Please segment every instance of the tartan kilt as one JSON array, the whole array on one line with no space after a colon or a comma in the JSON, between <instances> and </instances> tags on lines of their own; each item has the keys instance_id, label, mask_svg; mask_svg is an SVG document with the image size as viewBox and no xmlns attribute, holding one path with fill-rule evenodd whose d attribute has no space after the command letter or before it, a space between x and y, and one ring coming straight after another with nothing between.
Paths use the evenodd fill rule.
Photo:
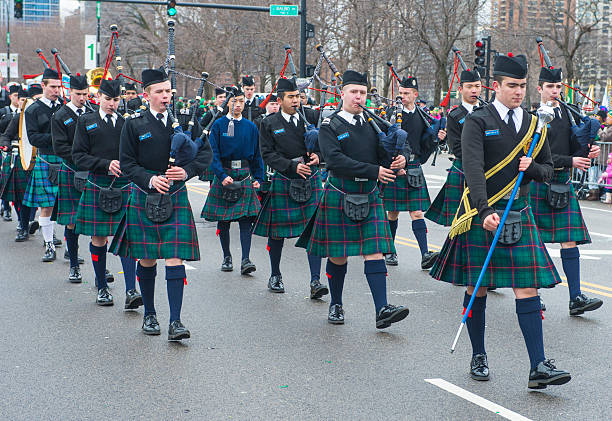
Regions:
<instances>
[{"instance_id":1,"label":"tartan kilt","mask_svg":"<svg viewBox=\"0 0 612 421\"><path fill-rule=\"evenodd\" d=\"M555 209L550 206L546 200L546 196L548 191L549 186L544 183L531 182L530 202L537 227L543 242L551 243L575 242L578 244L588 244L592 242L582 215L579 203L576 197L573 185L571 185L569 205L562 209ZM560 183L566 183L570 178L569 170L555 171L552 181Z\"/></svg>"},{"instance_id":2,"label":"tartan kilt","mask_svg":"<svg viewBox=\"0 0 612 421\"><path fill-rule=\"evenodd\" d=\"M114 176L95 174L89 173L88 182L81 196L76 214L75 233L91 236L110 236L114 235L117 228L125 213L127 205L129 192L128 186L129 182L128 177L120 177L115 180L113 187L122 188L122 209L112 214L107 213L98 207L100 187L109 187L114 177Z\"/></svg>"},{"instance_id":3,"label":"tartan kilt","mask_svg":"<svg viewBox=\"0 0 612 421\"><path fill-rule=\"evenodd\" d=\"M290 198L289 191L291 180L276 172L271 180L272 184L270 192L266 198L253 229L253 234L260 236L274 238L274 239L299 237L316 210L319 201L323 193L322 181L319 171L318 171L310 177L310 184L312 191L312 196L307 202L299 203Z\"/></svg>"},{"instance_id":4,"label":"tartan kilt","mask_svg":"<svg viewBox=\"0 0 612 421\"><path fill-rule=\"evenodd\" d=\"M60 167L58 192L56 200L57 213L56 218L57 223L61 225L66 225L75 224L77 219L76 216L79 203L82 194L74 186L74 171L64 161Z\"/></svg>"},{"instance_id":5,"label":"tartan kilt","mask_svg":"<svg viewBox=\"0 0 612 421\"><path fill-rule=\"evenodd\" d=\"M48 176L48 163L59 164L63 161L58 156L50 155L38 154L35 165L31 173L29 181L23 201L24 205L35 208L40 207L45 208L54 206L57 194L58 188L49 181Z\"/></svg>"},{"instance_id":6,"label":"tartan kilt","mask_svg":"<svg viewBox=\"0 0 612 421\"><path fill-rule=\"evenodd\" d=\"M137 259L162 259L177 258L189 261L195 261L200 259L200 254L196 229L192 211L184 182L174 183L169 192L174 208L171 217L163 223L155 223L149 220L146 215L145 208L147 193L143 191L133 183L129 185L129 196L127 208L110 245L109 251L122 257L129 257Z\"/></svg>"},{"instance_id":7,"label":"tartan kilt","mask_svg":"<svg viewBox=\"0 0 612 421\"><path fill-rule=\"evenodd\" d=\"M250 168L240 168L238 169L225 169L228 175L236 181L243 180L244 189L242 198L235 202L229 202L222 198L222 182L215 177L211 185L206 202L201 212L201 217L209 221L235 221L245 217L253 217L257 216L261 208L261 206L255 189L252 185L252 179L250 179Z\"/></svg>"},{"instance_id":8,"label":"tartan kilt","mask_svg":"<svg viewBox=\"0 0 612 421\"><path fill-rule=\"evenodd\" d=\"M427 187L426 180L422 187L416 189L409 187L405 176L398 176L394 182L386 184L383 193L383 200L385 211L424 211L428 209L431 203ZM406 170L421 167L417 161L409 161L406 166Z\"/></svg>"},{"instance_id":9,"label":"tartan kilt","mask_svg":"<svg viewBox=\"0 0 612 421\"><path fill-rule=\"evenodd\" d=\"M465 177L462 170L462 162L456 158L453 164L449 169L446 181L442 188L425 214L424 217L440 225L447 226L451 226L453 220L458 209L463 192L465 181Z\"/></svg>"},{"instance_id":10,"label":"tartan kilt","mask_svg":"<svg viewBox=\"0 0 612 421\"><path fill-rule=\"evenodd\" d=\"M512 210L521 212L522 230L522 236L518 243L508 246L497 243L488 267L481 283L481 287L512 288L550 288L561 282L559 275L551 258L538 232L531 209L525 197L519 197L513 203ZM472 220L471 229L465 233L460 234L451 239L447 237L439 256L430 273L433 278L456 285L475 286L490 246L494 235L483 228L480 219L477 214ZM503 210L508 200L500 200L495 207L499 210Z\"/></svg>"},{"instance_id":11,"label":"tartan kilt","mask_svg":"<svg viewBox=\"0 0 612 421\"><path fill-rule=\"evenodd\" d=\"M214 173L210 167L209 167L204 170L203 174L200 179L203 181L213 181L215 176Z\"/></svg>"},{"instance_id":12,"label":"tartan kilt","mask_svg":"<svg viewBox=\"0 0 612 421\"><path fill-rule=\"evenodd\" d=\"M15 203L15 202L19 203L23 200L28 184L28 179L29 173L23 169L19 156L16 157L12 174L10 168L10 153L4 160L4 165L2 169L2 185L6 184L1 199L4 200Z\"/></svg>"},{"instance_id":13,"label":"tartan kilt","mask_svg":"<svg viewBox=\"0 0 612 421\"><path fill-rule=\"evenodd\" d=\"M375 180L360 182L335 177L330 175L318 207L295 246L307 249L308 253L322 257L341 257L365 255L380 253L394 253L395 249L386 215ZM343 208L343 194L329 185L331 184L346 193L369 194L370 206L369 216L361 222L354 222L344 215Z\"/></svg>"}]
</instances>

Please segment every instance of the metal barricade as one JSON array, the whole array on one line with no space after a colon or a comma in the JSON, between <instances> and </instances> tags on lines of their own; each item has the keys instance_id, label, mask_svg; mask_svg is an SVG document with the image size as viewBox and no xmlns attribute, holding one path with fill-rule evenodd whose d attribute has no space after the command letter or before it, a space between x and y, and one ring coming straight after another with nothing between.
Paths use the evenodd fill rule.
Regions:
<instances>
[{"instance_id":1,"label":"metal barricade","mask_svg":"<svg viewBox=\"0 0 612 421\"><path fill-rule=\"evenodd\" d=\"M593 161L591 168L587 172L574 168L572 170L572 182L575 188L578 199L584 199L589 192L589 190L610 189L612 192L612 177L608 177L607 180L600 180L603 173L609 165L608 160L609 155L612 153L612 142L597 142L601 149L600 156Z\"/></svg>"}]
</instances>

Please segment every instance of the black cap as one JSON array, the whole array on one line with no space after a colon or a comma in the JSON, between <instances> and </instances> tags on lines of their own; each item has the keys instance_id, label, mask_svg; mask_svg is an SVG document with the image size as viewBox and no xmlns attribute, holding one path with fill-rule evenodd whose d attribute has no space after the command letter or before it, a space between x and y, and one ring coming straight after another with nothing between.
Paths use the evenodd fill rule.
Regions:
<instances>
[{"instance_id":1,"label":"black cap","mask_svg":"<svg viewBox=\"0 0 612 421\"><path fill-rule=\"evenodd\" d=\"M273 94L271 94L269 98L269 102L277 102L278 100L277 96Z\"/></svg>"},{"instance_id":2,"label":"black cap","mask_svg":"<svg viewBox=\"0 0 612 421\"><path fill-rule=\"evenodd\" d=\"M35 97L33 96L41 94L43 93L42 86L39 84L33 84L29 86L28 91L28 95L31 97Z\"/></svg>"},{"instance_id":3,"label":"black cap","mask_svg":"<svg viewBox=\"0 0 612 421\"><path fill-rule=\"evenodd\" d=\"M464 70L461 72L460 79L460 83L480 82L481 78L481 77L477 69L470 70L468 69L469 70Z\"/></svg>"},{"instance_id":4,"label":"black cap","mask_svg":"<svg viewBox=\"0 0 612 421\"><path fill-rule=\"evenodd\" d=\"M362 74L356 71L352 70L346 70L342 77L342 82L343 86L354 84L364 86L368 86L368 80L367 73Z\"/></svg>"},{"instance_id":5,"label":"black cap","mask_svg":"<svg viewBox=\"0 0 612 421\"><path fill-rule=\"evenodd\" d=\"M89 87L87 79L88 78L84 75L70 76L70 77L70 89L74 89L79 90L87 89Z\"/></svg>"},{"instance_id":6,"label":"black cap","mask_svg":"<svg viewBox=\"0 0 612 421\"><path fill-rule=\"evenodd\" d=\"M232 86L228 89L233 93L234 97L244 96L244 93L240 87L234 86Z\"/></svg>"},{"instance_id":7,"label":"black cap","mask_svg":"<svg viewBox=\"0 0 612 421\"><path fill-rule=\"evenodd\" d=\"M552 68L542 67L540 72L539 79L540 82L545 82L556 83L561 82L561 68Z\"/></svg>"},{"instance_id":8,"label":"black cap","mask_svg":"<svg viewBox=\"0 0 612 421\"><path fill-rule=\"evenodd\" d=\"M298 88L296 83L294 79L286 79L282 78L277 81L277 93L284 92L298 91Z\"/></svg>"},{"instance_id":9,"label":"black cap","mask_svg":"<svg viewBox=\"0 0 612 421\"><path fill-rule=\"evenodd\" d=\"M18 93L18 98L27 98L28 96L28 91L20 87Z\"/></svg>"},{"instance_id":10,"label":"black cap","mask_svg":"<svg viewBox=\"0 0 612 421\"><path fill-rule=\"evenodd\" d=\"M109 97L114 98L119 97L121 93L120 86L120 80L113 80L103 79L100 84L98 91L103 94Z\"/></svg>"},{"instance_id":11,"label":"black cap","mask_svg":"<svg viewBox=\"0 0 612 421\"><path fill-rule=\"evenodd\" d=\"M519 79L524 79L527 77L528 69L527 61L525 55L514 55L510 52L508 56L501 55L496 57L495 60L493 74L495 76L504 76Z\"/></svg>"},{"instance_id":12,"label":"black cap","mask_svg":"<svg viewBox=\"0 0 612 421\"><path fill-rule=\"evenodd\" d=\"M223 88L215 87L215 96L222 95L222 94L226 94L226 90Z\"/></svg>"},{"instance_id":13,"label":"black cap","mask_svg":"<svg viewBox=\"0 0 612 421\"><path fill-rule=\"evenodd\" d=\"M60 78L58 72L50 68L45 68L42 78L44 80L50 79L51 80L59 80Z\"/></svg>"},{"instance_id":14,"label":"black cap","mask_svg":"<svg viewBox=\"0 0 612 421\"><path fill-rule=\"evenodd\" d=\"M407 76L409 77L403 77L400 83L400 87L407 88L412 88L418 90L418 83L417 78L412 76Z\"/></svg>"},{"instance_id":15,"label":"black cap","mask_svg":"<svg viewBox=\"0 0 612 421\"><path fill-rule=\"evenodd\" d=\"M143 85L143 89L149 86L154 84L163 82L168 80L168 76L163 66L157 69L146 69L142 71L141 77Z\"/></svg>"},{"instance_id":16,"label":"black cap","mask_svg":"<svg viewBox=\"0 0 612 421\"><path fill-rule=\"evenodd\" d=\"M9 88L9 94L11 94L18 93L20 89L20 85L18 84L14 84L16 85L11 85Z\"/></svg>"},{"instance_id":17,"label":"black cap","mask_svg":"<svg viewBox=\"0 0 612 421\"><path fill-rule=\"evenodd\" d=\"M254 78L251 76L247 75L242 77L242 86L254 86Z\"/></svg>"},{"instance_id":18,"label":"black cap","mask_svg":"<svg viewBox=\"0 0 612 421\"><path fill-rule=\"evenodd\" d=\"M128 91L137 91L136 85L133 83L125 83L125 90Z\"/></svg>"}]
</instances>

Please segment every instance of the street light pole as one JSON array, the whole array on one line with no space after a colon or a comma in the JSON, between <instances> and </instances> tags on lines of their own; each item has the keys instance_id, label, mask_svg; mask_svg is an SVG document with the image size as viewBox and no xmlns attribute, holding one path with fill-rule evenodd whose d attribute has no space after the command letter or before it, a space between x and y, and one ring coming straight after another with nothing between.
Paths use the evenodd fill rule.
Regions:
<instances>
[{"instance_id":1,"label":"street light pole","mask_svg":"<svg viewBox=\"0 0 612 421\"><path fill-rule=\"evenodd\" d=\"M10 10L9 6L10 2L8 1L6 2L7 8L7 39L6 37L7 43L7 83L10 82L11 75L10 64Z\"/></svg>"},{"instance_id":2,"label":"street light pole","mask_svg":"<svg viewBox=\"0 0 612 421\"><path fill-rule=\"evenodd\" d=\"M301 13L300 20L300 77L306 77L306 35L307 13L306 0L301 0L300 13Z\"/></svg>"},{"instance_id":3,"label":"street light pole","mask_svg":"<svg viewBox=\"0 0 612 421\"><path fill-rule=\"evenodd\" d=\"M96 7L97 28L96 37L96 67L100 67L100 51L101 47L100 42L100 27L101 21L100 23L101 17L101 2L97 0Z\"/></svg>"}]
</instances>

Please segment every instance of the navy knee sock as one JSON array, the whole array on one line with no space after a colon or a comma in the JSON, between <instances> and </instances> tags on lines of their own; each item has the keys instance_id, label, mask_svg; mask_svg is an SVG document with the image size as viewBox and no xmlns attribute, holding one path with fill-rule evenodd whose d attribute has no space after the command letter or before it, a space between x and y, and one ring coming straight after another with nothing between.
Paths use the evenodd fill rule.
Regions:
<instances>
[{"instance_id":1,"label":"navy knee sock","mask_svg":"<svg viewBox=\"0 0 612 421\"><path fill-rule=\"evenodd\" d=\"M387 304L386 283L386 277L387 271L384 259L378 260L366 260L364 263L364 271L374 302L376 313Z\"/></svg>"},{"instance_id":2,"label":"navy knee sock","mask_svg":"<svg viewBox=\"0 0 612 421\"><path fill-rule=\"evenodd\" d=\"M307 254L311 277L311 281L316 280L314 279L320 280L321 263L322 259L321 257L309 254Z\"/></svg>"},{"instance_id":3,"label":"navy knee sock","mask_svg":"<svg viewBox=\"0 0 612 421\"><path fill-rule=\"evenodd\" d=\"M183 298L184 284L186 278L185 267L184 265L179 265L177 266L166 266L167 291L170 310L170 323L176 320L180 320L180 316Z\"/></svg>"},{"instance_id":4,"label":"navy knee sock","mask_svg":"<svg viewBox=\"0 0 612 421\"><path fill-rule=\"evenodd\" d=\"M571 301L581 294L580 283L580 261L579 257L580 255L578 247L561 249L562 266L566 276L569 289L570 299Z\"/></svg>"},{"instance_id":5,"label":"navy knee sock","mask_svg":"<svg viewBox=\"0 0 612 421\"><path fill-rule=\"evenodd\" d=\"M135 289L136 263L135 259L128 257L121 257L121 262L124 274L126 292Z\"/></svg>"},{"instance_id":6,"label":"navy knee sock","mask_svg":"<svg viewBox=\"0 0 612 421\"><path fill-rule=\"evenodd\" d=\"M106 261L107 245L101 246L101 247L93 245L93 243L90 243L90 250L94 272L96 277L98 289L101 289L107 287L107 283L105 274L106 270Z\"/></svg>"},{"instance_id":7,"label":"navy knee sock","mask_svg":"<svg viewBox=\"0 0 612 421\"><path fill-rule=\"evenodd\" d=\"M250 254L252 234L252 222L251 218L248 218L239 220L239 225L240 239L242 254L242 260L249 258Z\"/></svg>"},{"instance_id":8,"label":"navy knee sock","mask_svg":"<svg viewBox=\"0 0 612 421\"><path fill-rule=\"evenodd\" d=\"M20 228L23 229L28 229L30 220L31 212L31 208L22 204L20 211Z\"/></svg>"},{"instance_id":9,"label":"navy knee sock","mask_svg":"<svg viewBox=\"0 0 612 421\"><path fill-rule=\"evenodd\" d=\"M419 246L422 255L428 252L427 235L427 231L426 224L424 219L418 219L412 221L412 229Z\"/></svg>"},{"instance_id":10,"label":"navy knee sock","mask_svg":"<svg viewBox=\"0 0 612 421\"><path fill-rule=\"evenodd\" d=\"M482 297L475 297L470 313L466 321L466 323L473 351L473 355L480 354L486 354L484 342L485 330L485 313L487 296L486 295ZM465 292L463 306L465 311L472 296Z\"/></svg>"},{"instance_id":11,"label":"navy knee sock","mask_svg":"<svg viewBox=\"0 0 612 421\"><path fill-rule=\"evenodd\" d=\"M144 267L139 262L136 267L136 271L144 306L144 315L157 314L154 305L155 282L157 265L150 267Z\"/></svg>"},{"instance_id":12,"label":"navy knee sock","mask_svg":"<svg viewBox=\"0 0 612 421\"><path fill-rule=\"evenodd\" d=\"M284 239L278 239L268 238L268 247L271 269L271 276L281 276L280 264L284 242Z\"/></svg>"},{"instance_id":13,"label":"navy knee sock","mask_svg":"<svg viewBox=\"0 0 612 421\"><path fill-rule=\"evenodd\" d=\"M79 266L78 255L78 241L79 235L74 232L74 229L71 229L66 226L64 232L64 236L66 241L66 245L70 260L70 266L73 267Z\"/></svg>"},{"instance_id":14,"label":"navy knee sock","mask_svg":"<svg viewBox=\"0 0 612 421\"><path fill-rule=\"evenodd\" d=\"M393 240L395 240L397 228L398 228L398 220L390 220L388 221L389 223L390 229L392 236Z\"/></svg>"},{"instance_id":15,"label":"navy knee sock","mask_svg":"<svg viewBox=\"0 0 612 421\"><path fill-rule=\"evenodd\" d=\"M217 222L217 231L220 241L224 257L231 256L230 249L230 235L229 237L230 222L222 221Z\"/></svg>"},{"instance_id":16,"label":"navy knee sock","mask_svg":"<svg viewBox=\"0 0 612 421\"><path fill-rule=\"evenodd\" d=\"M330 295L331 296L330 305L338 304L342 305L342 296L344 281L347 270L347 262L343 265L337 265L333 263L329 258L326 265L326 273L328 278Z\"/></svg>"},{"instance_id":17,"label":"navy knee sock","mask_svg":"<svg viewBox=\"0 0 612 421\"><path fill-rule=\"evenodd\" d=\"M518 318L519 325L523 334L529 356L531 367L533 369L541 362L545 360L543 337L542 320L540 299L539 295L523 299L516 299L516 311Z\"/></svg>"}]
</instances>

